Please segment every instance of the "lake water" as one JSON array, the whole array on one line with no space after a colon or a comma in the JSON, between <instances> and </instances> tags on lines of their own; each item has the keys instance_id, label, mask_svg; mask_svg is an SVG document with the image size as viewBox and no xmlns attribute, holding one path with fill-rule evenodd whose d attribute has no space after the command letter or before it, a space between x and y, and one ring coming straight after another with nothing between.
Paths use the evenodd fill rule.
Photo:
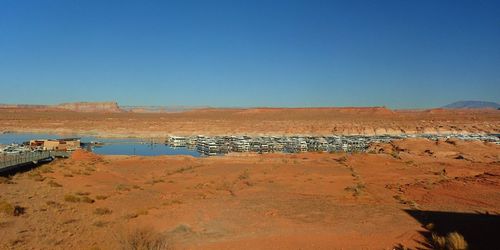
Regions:
<instances>
[{"instance_id":1,"label":"lake water","mask_svg":"<svg viewBox=\"0 0 500 250\"><path fill-rule=\"evenodd\" d=\"M74 137L81 138L81 142L99 141L104 143L104 145L100 147L93 147L92 150L95 153L105 155L134 155L147 156L170 155L188 155L198 157L202 155L195 150L184 148L176 148L161 144L153 144L137 139L116 139L100 138L76 135L65 135L63 136L55 134L22 133L8 133L6 134L0 134L0 144L22 143L34 139L51 139L70 138Z\"/></svg>"}]
</instances>

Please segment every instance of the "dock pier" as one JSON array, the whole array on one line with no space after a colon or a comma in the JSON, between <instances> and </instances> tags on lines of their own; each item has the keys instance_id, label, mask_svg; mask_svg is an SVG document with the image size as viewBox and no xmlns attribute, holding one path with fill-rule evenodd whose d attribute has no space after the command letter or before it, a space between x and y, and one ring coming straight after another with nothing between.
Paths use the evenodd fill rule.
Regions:
<instances>
[{"instance_id":1,"label":"dock pier","mask_svg":"<svg viewBox=\"0 0 500 250\"><path fill-rule=\"evenodd\" d=\"M11 171L24 166L31 164L36 164L41 161L51 161L57 157L69 157L70 153L61 151L42 151L40 152L26 152L14 155L0 155L0 173Z\"/></svg>"}]
</instances>

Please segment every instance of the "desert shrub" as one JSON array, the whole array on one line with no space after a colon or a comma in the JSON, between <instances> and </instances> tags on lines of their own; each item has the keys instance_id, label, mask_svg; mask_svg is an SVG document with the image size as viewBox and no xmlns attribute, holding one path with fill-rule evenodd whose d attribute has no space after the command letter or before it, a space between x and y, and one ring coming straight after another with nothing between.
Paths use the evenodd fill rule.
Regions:
<instances>
[{"instance_id":1,"label":"desert shrub","mask_svg":"<svg viewBox=\"0 0 500 250\"><path fill-rule=\"evenodd\" d=\"M137 214L140 215L147 215L149 213L147 209L141 209L137 211Z\"/></svg>"},{"instance_id":2,"label":"desert shrub","mask_svg":"<svg viewBox=\"0 0 500 250\"><path fill-rule=\"evenodd\" d=\"M54 172L52 168L48 165L45 165L38 168L38 170L42 173L52 173Z\"/></svg>"},{"instance_id":3,"label":"desert shrub","mask_svg":"<svg viewBox=\"0 0 500 250\"><path fill-rule=\"evenodd\" d=\"M433 230L435 227L434 223L429 223L425 225L425 228L428 230Z\"/></svg>"},{"instance_id":4,"label":"desert shrub","mask_svg":"<svg viewBox=\"0 0 500 250\"><path fill-rule=\"evenodd\" d=\"M89 203L93 203L96 201L86 196L82 196L84 197L80 197L80 201L82 202Z\"/></svg>"},{"instance_id":5,"label":"desert shrub","mask_svg":"<svg viewBox=\"0 0 500 250\"><path fill-rule=\"evenodd\" d=\"M339 163L345 163L347 161L347 157L345 156L343 156L337 159L333 159Z\"/></svg>"},{"instance_id":6,"label":"desert shrub","mask_svg":"<svg viewBox=\"0 0 500 250\"><path fill-rule=\"evenodd\" d=\"M46 201L46 205L50 206L54 206L57 205L57 202L49 200L50 201Z\"/></svg>"},{"instance_id":7,"label":"desert shrub","mask_svg":"<svg viewBox=\"0 0 500 250\"><path fill-rule=\"evenodd\" d=\"M154 178L145 182L147 184L153 185L158 183L162 183L166 182L162 179L158 178Z\"/></svg>"},{"instance_id":8,"label":"desert shrub","mask_svg":"<svg viewBox=\"0 0 500 250\"><path fill-rule=\"evenodd\" d=\"M402 244L398 243L400 244L398 244L391 249L395 250L412 250L412 249L407 247Z\"/></svg>"},{"instance_id":9,"label":"desert shrub","mask_svg":"<svg viewBox=\"0 0 500 250\"><path fill-rule=\"evenodd\" d=\"M97 170L95 169L97 168L88 166L84 168L86 169L85 170L89 172L92 172Z\"/></svg>"},{"instance_id":10,"label":"desert shrub","mask_svg":"<svg viewBox=\"0 0 500 250\"><path fill-rule=\"evenodd\" d=\"M17 216L21 215L25 213L25 208L17 205L13 205L5 201L0 201L0 215L2 214L8 216Z\"/></svg>"},{"instance_id":11,"label":"desert shrub","mask_svg":"<svg viewBox=\"0 0 500 250\"><path fill-rule=\"evenodd\" d=\"M239 179L241 180L245 180L249 178L249 173L247 168L243 173L238 176Z\"/></svg>"},{"instance_id":12,"label":"desert shrub","mask_svg":"<svg viewBox=\"0 0 500 250\"><path fill-rule=\"evenodd\" d=\"M399 152L397 151L392 151L391 154L392 157L396 159L401 159L399 155Z\"/></svg>"},{"instance_id":13,"label":"desert shrub","mask_svg":"<svg viewBox=\"0 0 500 250\"><path fill-rule=\"evenodd\" d=\"M137 229L131 232L124 236L119 240L122 250L161 250L168 249L169 247L167 242L166 237L156 232L150 228L140 228L142 229Z\"/></svg>"},{"instance_id":14,"label":"desert shrub","mask_svg":"<svg viewBox=\"0 0 500 250\"><path fill-rule=\"evenodd\" d=\"M70 194L66 194L64 197L64 200L67 202L80 202L80 197Z\"/></svg>"},{"instance_id":15,"label":"desert shrub","mask_svg":"<svg viewBox=\"0 0 500 250\"><path fill-rule=\"evenodd\" d=\"M182 201L177 199L172 199L174 200L169 200L162 203L162 205L168 206L171 205L178 204L182 204Z\"/></svg>"},{"instance_id":16,"label":"desert shrub","mask_svg":"<svg viewBox=\"0 0 500 250\"><path fill-rule=\"evenodd\" d=\"M0 184L14 184L16 183L12 181L11 177L6 177L0 176Z\"/></svg>"},{"instance_id":17,"label":"desert shrub","mask_svg":"<svg viewBox=\"0 0 500 250\"><path fill-rule=\"evenodd\" d=\"M361 195L365 188L365 185L362 183L357 183L356 185L347 187L344 189L347 191L353 192L353 196L357 196Z\"/></svg>"},{"instance_id":18,"label":"desert shrub","mask_svg":"<svg viewBox=\"0 0 500 250\"><path fill-rule=\"evenodd\" d=\"M445 142L452 145L456 145L456 141L448 139L446 139Z\"/></svg>"},{"instance_id":19,"label":"desert shrub","mask_svg":"<svg viewBox=\"0 0 500 250\"><path fill-rule=\"evenodd\" d=\"M453 233L449 233L446 237L446 245L447 249L452 250L464 250L468 249L468 245L463 236L457 232L451 232Z\"/></svg>"},{"instance_id":20,"label":"desert shrub","mask_svg":"<svg viewBox=\"0 0 500 250\"><path fill-rule=\"evenodd\" d=\"M81 170L77 169L78 170L73 169L72 171L71 169L71 173L75 175L82 175L83 173Z\"/></svg>"},{"instance_id":21,"label":"desert shrub","mask_svg":"<svg viewBox=\"0 0 500 250\"><path fill-rule=\"evenodd\" d=\"M51 179L48 183L49 186L54 187L62 187L62 185L52 180Z\"/></svg>"},{"instance_id":22,"label":"desert shrub","mask_svg":"<svg viewBox=\"0 0 500 250\"><path fill-rule=\"evenodd\" d=\"M123 218L128 220L129 219L133 219L138 217L139 215L136 213L130 213L125 215L124 214Z\"/></svg>"},{"instance_id":23,"label":"desert shrub","mask_svg":"<svg viewBox=\"0 0 500 250\"><path fill-rule=\"evenodd\" d=\"M93 223L93 225L97 227L105 227L108 223L109 222L101 221L100 220Z\"/></svg>"},{"instance_id":24,"label":"desert shrub","mask_svg":"<svg viewBox=\"0 0 500 250\"><path fill-rule=\"evenodd\" d=\"M182 173L186 171L192 170L197 167L191 166L186 166L188 167L183 167L175 170L171 172L167 173L167 175L172 175L178 173Z\"/></svg>"},{"instance_id":25,"label":"desert shrub","mask_svg":"<svg viewBox=\"0 0 500 250\"><path fill-rule=\"evenodd\" d=\"M0 214L7 215L13 215L14 213L14 206L11 204L7 202L2 200L1 202L0 200Z\"/></svg>"},{"instance_id":26,"label":"desert shrub","mask_svg":"<svg viewBox=\"0 0 500 250\"><path fill-rule=\"evenodd\" d=\"M142 209L138 210L134 212L127 214L122 217L125 219L132 219L136 218L141 215L147 215L149 213L147 209Z\"/></svg>"},{"instance_id":27,"label":"desert shrub","mask_svg":"<svg viewBox=\"0 0 500 250\"><path fill-rule=\"evenodd\" d=\"M35 170L28 172L28 177L36 181L44 181L45 179L46 178L42 176L39 171Z\"/></svg>"},{"instance_id":28,"label":"desert shrub","mask_svg":"<svg viewBox=\"0 0 500 250\"><path fill-rule=\"evenodd\" d=\"M170 233L177 234L185 234L192 233L193 231L189 225L181 224L177 226L172 230L171 229Z\"/></svg>"},{"instance_id":29,"label":"desert shrub","mask_svg":"<svg viewBox=\"0 0 500 250\"><path fill-rule=\"evenodd\" d=\"M405 198L401 195L397 194L399 195L394 195L393 198L395 199L401 204L407 205L411 207L411 208L418 209L419 206L417 202L410 200L409 200ZM431 223L428 225L433 226L433 224Z\"/></svg>"},{"instance_id":30,"label":"desert shrub","mask_svg":"<svg viewBox=\"0 0 500 250\"><path fill-rule=\"evenodd\" d=\"M98 200L104 200L108 198L108 196L102 195L96 195L95 199L96 198Z\"/></svg>"},{"instance_id":31,"label":"desert shrub","mask_svg":"<svg viewBox=\"0 0 500 250\"><path fill-rule=\"evenodd\" d=\"M115 188L117 189L115 190L122 191L130 191L130 189L127 185L123 184L118 184Z\"/></svg>"},{"instance_id":32,"label":"desert shrub","mask_svg":"<svg viewBox=\"0 0 500 250\"><path fill-rule=\"evenodd\" d=\"M94 210L94 214L99 215L107 215L112 213L112 211L110 209L106 208L97 208Z\"/></svg>"},{"instance_id":33,"label":"desert shrub","mask_svg":"<svg viewBox=\"0 0 500 250\"><path fill-rule=\"evenodd\" d=\"M78 221L77 219L69 219L64 221L61 223L65 225L74 223Z\"/></svg>"},{"instance_id":34,"label":"desert shrub","mask_svg":"<svg viewBox=\"0 0 500 250\"><path fill-rule=\"evenodd\" d=\"M449 233L445 236L440 236L434 233L432 235L432 243L435 248L441 250L466 250L468 249L468 245L463 236L457 232L453 232Z\"/></svg>"},{"instance_id":35,"label":"desert shrub","mask_svg":"<svg viewBox=\"0 0 500 250\"><path fill-rule=\"evenodd\" d=\"M90 192L85 192L79 191L74 194L82 196L86 196L90 195Z\"/></svg>"}]
</instances>

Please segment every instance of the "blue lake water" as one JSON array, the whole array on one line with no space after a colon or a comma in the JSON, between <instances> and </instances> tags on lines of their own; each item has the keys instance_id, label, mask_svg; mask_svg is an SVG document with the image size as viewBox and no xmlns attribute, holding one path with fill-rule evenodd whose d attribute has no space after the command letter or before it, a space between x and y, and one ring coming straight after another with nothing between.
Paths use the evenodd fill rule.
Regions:
<instances>
[{"instance_id":1,"label":"blue lake water","mask_svg":"<svg viewBox=\"0 0 500 250\"><path fill-rule=\"evenodd\" d=\"M99 138L87 136L73 135L65 135L63 136L55 134L22 133L9 133L5 134L0 134L0 144L8 144L15 143L19 144L34 139L49 139L72 138L74 137L81 138L81 143L95 141L103 142L105 144L100 147L93 147L92 150L95 153L105 155L134 155L147 156L170 155L189 155L197 157L201 156L201 154L195 150L184 148L176 148L161 144L153 144L137 139L119 139Z\"/></svg>"}]
</instances>

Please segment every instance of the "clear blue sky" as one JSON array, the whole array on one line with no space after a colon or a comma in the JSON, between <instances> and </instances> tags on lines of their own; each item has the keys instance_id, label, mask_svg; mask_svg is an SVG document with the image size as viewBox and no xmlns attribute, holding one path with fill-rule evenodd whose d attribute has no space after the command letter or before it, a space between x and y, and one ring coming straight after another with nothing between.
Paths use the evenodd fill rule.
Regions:
<instances>
[{"instance_id":1,"label":"clear blue sky","mask_svg":"<svg viewBox=\"0 0 500 250\"><path fill-rule=\"evenodd\" d=\"M54 104L58 102L115 100L124 105L295 106L366 106L385 105L392 108L414 108L439 106L458 100L473 100L500 101L500 1L463 0L325 1L260 0L144 1L0 0L0 103Z\"/></svg>"}]
</instances>

